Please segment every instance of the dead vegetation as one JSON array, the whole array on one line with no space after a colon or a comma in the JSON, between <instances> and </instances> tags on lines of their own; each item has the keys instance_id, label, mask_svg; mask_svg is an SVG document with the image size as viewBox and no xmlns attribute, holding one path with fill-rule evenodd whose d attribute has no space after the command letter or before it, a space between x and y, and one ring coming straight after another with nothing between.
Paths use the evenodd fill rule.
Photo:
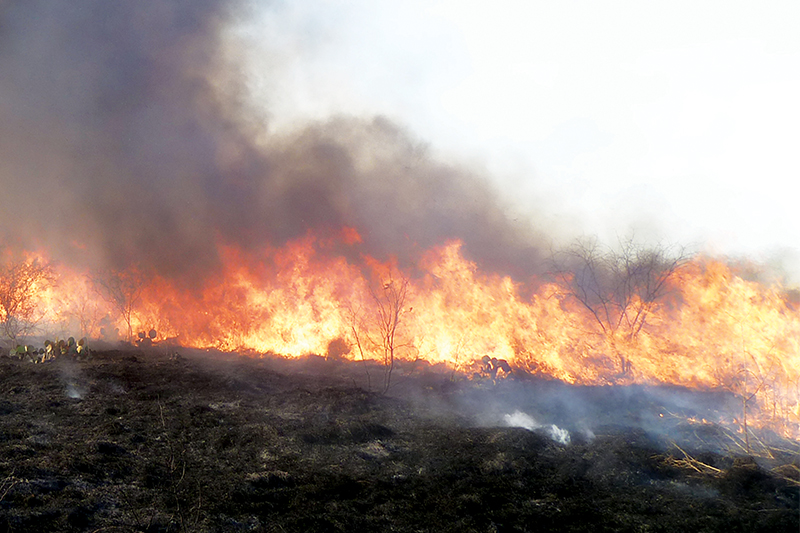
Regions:
<instances>
[{"instance_id":1,"label":"dead vegetation","mask_svg":"<svg viewBox=\"0 0 800 533\"><path fill-rule=\"evenodd\" d=\"M569 297L580 304L593 317L595 325L619 360L619 377L625 376L631 372L631 364L625 355L624 346L634 344L655 308L667 295L670 282L691 257L684 249L664 245L646 246L637 242L634 236L619 240L617 247L603 247L597 239L579 240L568 247L553 254L551 261L554 275L561 281Z\"/></svg>"},{"instance_id":2,"label":"dead vegetation","mask_svg":"<svg viewBox=\"0 0 800 533\"><path fill-rule=\"evenodd\" d=\"M545 405L552 383L492 382L453 382L450 373L403 375L403 368L395 368L396 398L366 390L356 378L364 375L360 364L314 358L289 362L228 357L205 358L189 355L170 358L156 350L97 351L90 361L62 359L38 366L4 358L0 367L0 531L103 531L128 532L239 531L763 531L796 531L800 525L798 449L776 450L771 458L716 451L682 442L673 445L633 426L598 425L591 436L575 432L571 445L558 444L545 433L487 423L475 413L492 398L519 397L519 389L533 387L544 411L556 413L557 408ZM694 431L711 443L710 428L692 426ZM609 409L619 409L612 398ZM610 389L589 393L608 394Z\"/></svg>"},{"instance_id":3,"label":"dead vegetation","mask_svg":"<svg viewBox=\"0 0 800 533\"><path fill-rule=\"evenodd\" d=\"M36 259L12 259L0 264L0 336L13 341L32 333L43 316L39 309L37 296L53 284L55 277L51 266Z\"/></svg>"}]
</instances>

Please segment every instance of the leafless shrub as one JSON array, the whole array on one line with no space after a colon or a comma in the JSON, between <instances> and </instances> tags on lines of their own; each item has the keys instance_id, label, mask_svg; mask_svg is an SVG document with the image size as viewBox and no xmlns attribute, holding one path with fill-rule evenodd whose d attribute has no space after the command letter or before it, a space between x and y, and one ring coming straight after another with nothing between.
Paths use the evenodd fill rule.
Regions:
<instances>
[{"instance_id":1,"label":"leafless shrub","mask_svg":"<svg viewBox=\"0 0 800 533\"><path fill-rule=\"evenodd\" d=\"M349 309L351 331L359 354L364 361L367 354L374 354L383 367L383 376L381 384L381 392L386 393L390 387L396 360L401 351L411 348L411 344L402 339L401 330L402 319L408 294L409 279L403 275L393 275L385 279L378 285L370 285L369 290L372 305L367 309Z\"/></svg>"},{"instance_id":2,"label":"leafless shrub","mask_svg":"<svg viewBox=\"0 0 800 533\"><path fill-rule=\"evenodd\" d=\"M630 364L620 347L620 343L632 343L645 326L649 315L668 292L668 282L691 257L685 249L660 245L648 247L638 243L632 238L620 241L616 248L604 247L595 239L577 241L571 246L554 254L552 260L554 272L567 290L567 294L586 309L619 359L620 374L625 376L630 370Z\"/></svg>"},{"instance_id":3,"label":"leafless shrub","mask_svg":"<svg viewBox=\"0 0 800 533\"><path fill-rule=\"evenodd\" d=\"M376 305L376 313L375 317L380 335L380 341L379 345L381 352L384 370L383 393L387 392L390 386L397 353L405 345L399 341L398 329L400 325L407 295L409 282L408 278L402 276L397 279L391 278L383 283L382 290L376 290L371 286L370 293Z\"/></svg>"},{"instance_id":4,"label":"leafless shrub","mask_svg":"<svg viewBox=\"0 0 800 533\"><path fill-rule=\"evenodd\" d=\"M96 274L92 280L96 292L119 314L126 324L128 342L133 342L133 332L132 323L134 311L142 295L145 285L144 277L140 271L133 269L128 271L122 271L110 270Z\"/></svg>"},{"instance_id":5,"label":"leafless shrub","mask_svg":"<svg viewBox=\"0 0 800 533\"><path fill-rule=\"evenodd\" d=\"M0 266L0 331L4 337L14 341L31 333L43 317L39 309L37 297L41 292L55 283L55 278L51 265L35 260L11 260Z\"/></svg>"}]
</instances>

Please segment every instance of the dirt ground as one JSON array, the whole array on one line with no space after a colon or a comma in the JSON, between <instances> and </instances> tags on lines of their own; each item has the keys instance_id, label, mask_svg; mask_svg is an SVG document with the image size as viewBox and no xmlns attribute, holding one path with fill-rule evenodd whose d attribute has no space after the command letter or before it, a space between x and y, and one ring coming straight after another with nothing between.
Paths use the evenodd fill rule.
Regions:
<instances>
[{"instance_id":1,"label":"dirt ground","mask_svg":"<svg viewBox=\"0 0 800 533\"><path fill-rule=\"evenodd\" d=\"M371 390L381 368L311 357L298 361L183 352L176 359L163 351L133 349L99 352L89 361L58 360L38 365L0 358L0 531L41 532L372 531L421 532L656 531L795 532L800 530L800 482L797 443L784 442L755 457L719 446L725 434L708 425L700 427L672 421L672 432L654 432L650 426L678 409L668 402L697 408L695 399L635 389L569 389L556 383L514 379L468 381L435 369L397 369L393 388L385 395ZM514 409L543 422L532 430L506 426Z\"/></svg>"}]
</instances>

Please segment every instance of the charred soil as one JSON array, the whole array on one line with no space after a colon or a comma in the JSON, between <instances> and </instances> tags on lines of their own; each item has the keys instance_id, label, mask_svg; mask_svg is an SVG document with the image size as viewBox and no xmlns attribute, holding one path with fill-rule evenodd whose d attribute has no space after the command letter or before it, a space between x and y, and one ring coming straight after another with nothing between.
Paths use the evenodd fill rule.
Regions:
<instances>
[{"instance_id":1,"label":"charred soil","mask_svg":"<svg viewBox=\"0 0 800 533\"><path fill-rule=\"evenodd\" d=\"M59 360L41 365L0 359L0 531L67 531L150 532L187 531L451 531L455 532L556 531L799 531L798 458L791 450L768 459L686 446L672 448L642 428L608 425L563 445L543 431L494 425L471 415L464 389L481 388L478 398L507 393L507 384L455 382L449 374L411 374L392 396L369 391L355 363L313 360L293 363L216 354L169 357L163 353L132 349L97 353L90 361Z\"/></svg>"}]
</instances>

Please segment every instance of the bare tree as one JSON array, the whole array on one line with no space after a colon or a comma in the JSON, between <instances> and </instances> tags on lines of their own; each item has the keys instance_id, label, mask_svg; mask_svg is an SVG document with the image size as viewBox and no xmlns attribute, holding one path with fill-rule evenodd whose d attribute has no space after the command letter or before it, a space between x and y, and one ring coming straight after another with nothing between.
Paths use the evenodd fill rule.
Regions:
<instances>
[{"instance_id":1,"label":"bare tree","mask_svg":"<svg viewBox=\"0 0 800 533\"><path fill-rule=\"evenodd\" d=\"M134 311L145 287L144 278L140 271L133 269L127 271L111 270L99 273L92 279L95 289L100 295L123 319L127 328L127 342L133 342L133 332L132 323Z\"/></svg>"},{"instance_id":2,"label":"bare tree","mask_svg":"<svg viewBox=\"0 0 800 533\"><path fill-rule=\"evenodd\" d=\"M383 393L387 392L390 386L392 374L394 367L397 350L406 345L399 342L398 328L401 322L408 290L409 280L405 276L398 279L391 278L383 284L382 290L376 290L370 286L370 293L376 305L376 320L380 336L380 347L382 354L382 361L384 370Z\"/></svg>"},{"instance_id":3,"label":"bare tree","mask_svg":"<svg viewBox=\"0 0 800 533\"><path fill-rule=\"evenodd\" d=\"M386 393L390 387L396 359L401 351L410 347L410 344L402 340L401 325L408 293L409 279L402 275L390 277L377 286L370 286L369 291L373 304L367 309L349 309L351 329L356 345L362 360L366 360L365 354L371 353L376 355L383 368L383 377L381 385L381 393Z\"/></svg>"},{"instance_id":4,"label":"bare tree","mask_svg":"<svg viewBox=\"0 0 800 533\"><path fill-rule=\"evenodd\" d=\"M568 295L581 304L590 314L619 360L621 376L630 372L630 363L620 349L619 342L630 343L634 341L646 324L648 317L656 305L667 293L669 286L668 282L690 258L685 249L663 246L647 247L637 243L631 238L620 241L617 248L603 247L595 239L578 241L568 248L553 255L554 271L568 291Z\"/></svg>"},{"instance_id":5,"label":"bare tree","mask_svg":"<svg viewBox=\"0 0 800 533\"><path fill-rule=\"evenodd\" d=\"M55 278L52 268L48 263L43 263L36 260L12 260L0 267L0 326L3 336L13 341L31 333L43 316L39 311L37 297L41 292L54 284Z\"/></svg>"}]
</instances>

